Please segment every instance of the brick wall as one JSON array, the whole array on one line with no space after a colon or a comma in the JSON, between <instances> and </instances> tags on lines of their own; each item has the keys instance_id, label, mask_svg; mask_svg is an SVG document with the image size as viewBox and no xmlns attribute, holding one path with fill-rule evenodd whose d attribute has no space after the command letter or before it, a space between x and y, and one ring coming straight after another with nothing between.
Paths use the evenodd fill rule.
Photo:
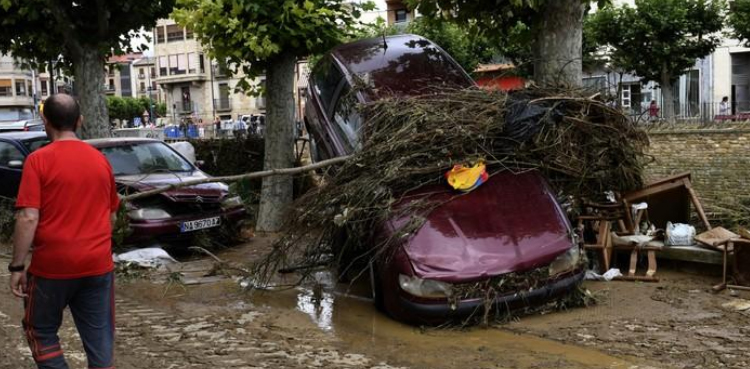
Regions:
<instances>
[{"instance_id":1,"label":"brick wall","mask_svg":"<svg viewBox=\"0 0 750 369\"><path fill-rule=\"evenodd\" d=\"M710 208L711 204L726 204L734 202L738 197L750 195L750 126L737 124L708 127L682 126L651 130L649 134L651 142L649 153L657 160L646 168L646 182L682 172L691 172L693 184L704 205Z\"/></svg>"}]
</instances>

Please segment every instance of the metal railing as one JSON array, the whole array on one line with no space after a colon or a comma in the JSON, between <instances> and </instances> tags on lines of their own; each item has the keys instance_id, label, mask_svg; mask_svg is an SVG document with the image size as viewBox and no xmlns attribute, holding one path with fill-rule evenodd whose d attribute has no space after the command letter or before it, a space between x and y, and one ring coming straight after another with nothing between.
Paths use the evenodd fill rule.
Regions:
<instances>
[{"instance_id":1,"label":"metal railing","mask_svg":"<svg viewBox=\"0 0 750 369\"><path fill-rule=\"evenodd\" d=\"M232 110L231 98L221 98L219 99L215 99L214 102L214 106L217 111L227 111Z\"/></svg>"},{"instance_id":2,"label":"metal railing","mask_svg":"<svg viewBox=\"0 0 750 369\"><path fill-rule=\"evenodd\" d=\"M742 101L738 102L729 102L725 104L718 102L690 103L673 104L674 112L673 116L675 123L695 123L702 124L717 123L733 121L750 121L750 101ZM647 124L651 122L660 122L665 120L664 107L661 105L657 105L656 115L653 113L649 106L644 104L643 106L635 106L628 108L621 108L624 114L628 115L634 122Z\"/></svg>"},{"instance_id":3,"label":"metal railing","mask_svg":"<svg viewBox=\"0 0 750 369\"><path fill-rule=\"evenodd\" d=\"M193 112L194 104L193 102L181 102L176 104L177 113L180 114L189 113Z\"/></svg>"}]
</instances>

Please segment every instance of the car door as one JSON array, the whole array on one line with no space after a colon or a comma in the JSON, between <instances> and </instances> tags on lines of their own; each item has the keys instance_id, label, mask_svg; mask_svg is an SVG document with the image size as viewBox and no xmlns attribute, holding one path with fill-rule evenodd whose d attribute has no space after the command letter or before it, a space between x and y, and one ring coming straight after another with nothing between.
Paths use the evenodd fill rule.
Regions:
<instances>
[{"instance_id":1,"label":"car door","mask_svg":"<svg viewBox=\"0 0 750 369\"><path fill-rule=\"evenodd\" d=\"M310 82L312 87L311 96L311 104L307 104L308 114L306 114L307 129L315 143L320 160L345 155L349 153L344 142L340 140L339 136L336 131L332 117L332 112L336 98L347 83L343 73L329 55L319 61L311 75Z\"/></svg>"},{"instance_id":2,"label":"car door","mask_svg":"<svg viewBox=\"0 0 750 369\"><path fill-rule=\"evenodd\" d=\"M22 167L16 164L24 162L26 156L23 151L11 141L4 140L0 140L0 196L12 198L17 196L17 194L21 179Z\"/></svg>"}]
</instances>

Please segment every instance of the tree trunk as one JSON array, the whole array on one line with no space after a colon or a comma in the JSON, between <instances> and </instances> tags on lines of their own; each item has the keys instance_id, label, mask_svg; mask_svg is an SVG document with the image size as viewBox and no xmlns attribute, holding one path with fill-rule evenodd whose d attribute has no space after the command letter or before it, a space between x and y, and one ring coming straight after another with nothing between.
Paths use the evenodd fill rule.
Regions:
<instances>
[{"instance_id":1,"label":"tree trunk","mask_svg":"<svg viewBox=\"0 0 750 369\"><path fill-rule=\"evenodd\" d=\"M105 69L104 62L96 48L83 48L81 52L76 55L73 61L75 82L76 90L84 119L83 126L81 130L81 138L85 139L109 137L111 136L108 113L105 95L103 90Z\"/></svg>"},{"instance_id":2,"label":"tree trunk","mask_svg":"<svg viewBox=\"0 0 750 369\"><path fill-rule=\"evenodd\" d=\"M292 167L294 163L293 147L294 141L293 129L294 125L294 100L293 96L295 56L291 53L283 53L268 62L266 85L267 106L267 126L265 132L265 147L264 170ZM279 231L283 225L286 210L293 200L293 180L291 176L276 176L263 179L258 219L256 226L257 231L272 232Z\"/></svg>"},{"instance_id":3,"label":"tree trunk","mask_svg":"<svg viewBox=\"0 0 750 369\"><path fill-rule=\"evenodd\" d=\"M582 87L582 34L584 6L581 0L555 0L546 2L541 14L541 21L537 24L535 48L534 73L535 80L540 86L553 87L563 86L568 87Z\"/></svg>"},{"instance_id":4,"label":"tree trunk","mask_svg":"<svg viewBox=\"0 0 750 369\"><path fill-rule=\"evenodd\" d=\"M674 102L674 96L673 91L672 78L671 74L666 71L666 69L662 69L661 78L660 84L663 102L662 103L661 113L664 120L670 123L674 122L674 115L675 111Z\"/></svg>"}]
</instances>

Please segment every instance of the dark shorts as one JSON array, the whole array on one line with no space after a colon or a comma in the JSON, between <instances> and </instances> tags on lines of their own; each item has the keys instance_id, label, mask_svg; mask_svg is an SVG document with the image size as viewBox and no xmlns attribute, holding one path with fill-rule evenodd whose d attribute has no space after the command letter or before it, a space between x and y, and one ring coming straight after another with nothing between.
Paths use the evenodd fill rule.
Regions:
<instances>
[{"instance_id":1,"label":"dark shorts","mask_svg":"<svg viewBox=\"0 0 750 369\"><path fill-rule=\"evenodd\" d=\"M87 355L88 367L92 369L113 368L115 319L114 292L114 273L108 273L104 275L74 279L48 279L32 275L28 275L28 296L25 300L25 315L22 323L33 357L39 368L52 369L68 369L57 334L62 322L64 308L69 307Z\"/></svg>"}]
</instances>

